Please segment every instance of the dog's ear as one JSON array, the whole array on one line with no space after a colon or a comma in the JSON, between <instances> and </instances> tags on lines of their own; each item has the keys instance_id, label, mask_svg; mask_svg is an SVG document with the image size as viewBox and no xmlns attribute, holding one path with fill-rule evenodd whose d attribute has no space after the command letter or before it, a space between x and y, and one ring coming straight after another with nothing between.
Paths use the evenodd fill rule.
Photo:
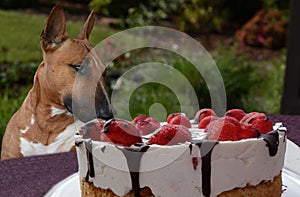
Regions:
<instances>
[{"instance_id":1,"label":"dog's ear","mask_svg":"<svg viewBox=\"0 0 300 197\"><path fill-rule=\"evenodd\" d=\"M40 38L41 45L44 51L56 49L60 44L68 38L68 36L66 30L66 21L63 8L60 5L56 5L52 10L49 15L48 17L42 33L41 36L41 40Z\"/></svg>"},{"instance_id":2,"label":"dog's ear","mask_svg":"<svg viewBox=\"0 0 300 197\"><path fill-rule=\"evenodd\" d=\"M94 25L95 19L96 17L94 11L91 11L91 12L83 26L80 32L77 37L77 38L82 40L87 39L89 38L89 34L90 34Z\"/></svg>"}]
</instances>

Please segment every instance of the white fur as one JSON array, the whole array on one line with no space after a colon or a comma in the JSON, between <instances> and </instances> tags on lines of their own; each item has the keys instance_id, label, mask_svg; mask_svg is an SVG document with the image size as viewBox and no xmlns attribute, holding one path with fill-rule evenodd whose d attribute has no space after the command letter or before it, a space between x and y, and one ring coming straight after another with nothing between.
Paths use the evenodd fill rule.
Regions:
<instances>
[{"instance_id":1,"label":"white fur","mask_svg":"<svg viewBox=\"0 0 300 197\"><path fill-rule=\"evenodd\" d=\"M51 106L51 117L53 117L57 115L60 115L67 112L68 111L64 109L60 109L53 106Z\"/></svg>"},{"instance_id":2,"label":"white fur","mask_svg":"<svg viewBox=\"0 0 300 197\"><path fill-rule=\"evenodd\" d=\"M32 113L31 121L31 125L33 125L35 121L34 116Z\"/></svg>"},{"instance_id":3,"label":"white fur","mask_svg":"<svg viewBox=\"0 0 300 197\"><path fill-rule=\"evenodd\" d=\"M27 125L25 129L20 129L20 131L23 135L24 134L28 131L30 127L28 126Z\"/></svg>"},{"instance_id":4,"label":"white fur","mask_svg":"<svg viewBox=\"0 0 300 197\"><path fill-rule=\"evenodd\" d=\"M72 124L67 127L64 131L57 136L53 143L52 143L48 145L44 145L40 143L34 143L22 137L20 137L20 149L23 156L37 155L54 153L61 152L65 152L70 151L75 142L74 136L75 134L80 128L84 123L80 122L82 121L77 120Z\"/></svg>"},{"instance_id":5,"label":"white fur","mask_svg":"<svg viewBox=\"0 0 300 197\"><path fill-rule=\"evenodd\" d=\"M29 129L31 125L32 126L34 123L35 121L34 116L32 113L31 119L30 126L26 126L25 129L20 129L21 134L25 134Z\"/></svg>"}]
</instances>

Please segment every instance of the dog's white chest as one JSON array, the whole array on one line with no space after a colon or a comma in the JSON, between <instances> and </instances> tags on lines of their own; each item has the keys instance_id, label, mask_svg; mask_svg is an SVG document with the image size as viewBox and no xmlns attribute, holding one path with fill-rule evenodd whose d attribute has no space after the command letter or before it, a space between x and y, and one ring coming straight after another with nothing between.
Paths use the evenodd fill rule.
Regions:
<instances>
[{"instance_id":1,"label":"dog's white chest","mask_svg":"<svg viewBox=\"0 0 300 197\"><path fill-rule=\"evenodd\" d=\"M77 131L85 124L78 120L73 123L74 124L68 125L66 129L55 138L54 142L48 145L44 145L40 143L34 143L22 137L20 137L20 150L23 156L39 155L43 154L47 154L70 151L75 142L74 136Z\"/></svg>"}]
</instances>

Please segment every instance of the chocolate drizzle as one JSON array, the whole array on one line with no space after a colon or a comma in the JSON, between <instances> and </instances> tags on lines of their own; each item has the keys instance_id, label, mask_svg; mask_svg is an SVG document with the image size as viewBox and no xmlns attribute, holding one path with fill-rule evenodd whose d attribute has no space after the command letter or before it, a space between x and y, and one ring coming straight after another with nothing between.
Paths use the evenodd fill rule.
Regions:
<instances>
[{"instance_id":1,"label":"chocolate drizzle","mask_svg":"<svg viewBox=\"0 0 300 197\"><path fill-rule=\"evenodd\" d=\"M88 169L85 180L88 182L89 181L89 177L95 177L94 163L93 160L92 145L92 141L90 140L86 141L85 142L86 151L88 162Z\"/></svg>"},{"instance_id":2,"label":"chocolate drizzle","mask_svg":"<svg viewBox=\"0 0 300 197\"><path fill-rule=\"evenodd\" d=\"M75 141L75 146L78 147L84 142L81 140L77 140L79 141Z\"/></svg>"},{"instance_id":3,"label":"chocolate drizzle","mask_svg":"<svg viewBox=\"0 0 300 197\"><path fill-rule=\"evenodd\" d=\"M132 185L132 188L134 192L134 197L140 197L140 184L139 180L140 162L142 157L144 153L148 150L150 146L148 145L144 145L142 146L136 147L131 147L119 148L123 153L126 159L128 168L130 173Z\"/></svg>"},{"instance_id":4,"label":"chocolate drizzle","mask_svg":"<svg viewBox=\"0 0 300 197\"><path fill-rule=\"evenodd\" d=\"M269 155L272 157L276 155L278 151L279 139L279 135L277 130L273 130L275 131L272 131L266 134L261 134L260 137L264 139L263 140L267 143L267 146L269 150Z\"/></svg>"},{"instance_id":5,"label":"chocolate drizzle","mask_svg":"<svg viewBox=\"0 0 300 197\"><path fill-rule=\"evenodd\" d=\"M281 127L278 129L280 132L284 132L284 135L283 142L287 141L286 140L287 131L285 127Z\"/></svg>"},{"instance_id":6,"label":"chocolate drizzle","mask_svg":"<svg viewBox=\"0 0 300 197\"><path fill-rule=\"evenodd\" d=\"M199 148L201 156L202 162L201 170L202 174L202 194L205 196L210 196L211 190L211 155L214 148L218 143L218 141L204 140L203 141L195 143Z\"/></svg>"},{"instance_id":7,"label":"chocolate drizzle","mask_svg":"<svg viewBox=\"0 0 300 197\"><path fill-rule=\"evenodd\" d=\"M108 128L110 124L111 124L113 120L114 120L116 119L111 119L107 121L106 121L103 127L103 132L106 133L109 131Z\"/></svg>"}]
</instances>

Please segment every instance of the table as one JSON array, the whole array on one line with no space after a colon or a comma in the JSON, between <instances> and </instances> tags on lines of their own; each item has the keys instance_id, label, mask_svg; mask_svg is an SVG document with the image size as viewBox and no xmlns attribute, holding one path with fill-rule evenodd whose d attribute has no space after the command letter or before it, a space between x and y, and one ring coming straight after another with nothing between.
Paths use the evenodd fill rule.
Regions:
<instances>
[{"instance_id":1,"label":"table","mask_svg":"<svg viewBox=\"0 0 300 197\"><path fill-rule=\"evenodd\" d=\"M61 153L48 155L36 156L14 159L0 161L0 196L43 196L57 183L74 173L78 171L78 167L76 153L71 152L69 153ZM288 130L287 134L288 138L299 146L300 146L300 115L269 115L269 118L274 122L283 122L284 126L286 126Z\"/></svg>"}]
</instances>

